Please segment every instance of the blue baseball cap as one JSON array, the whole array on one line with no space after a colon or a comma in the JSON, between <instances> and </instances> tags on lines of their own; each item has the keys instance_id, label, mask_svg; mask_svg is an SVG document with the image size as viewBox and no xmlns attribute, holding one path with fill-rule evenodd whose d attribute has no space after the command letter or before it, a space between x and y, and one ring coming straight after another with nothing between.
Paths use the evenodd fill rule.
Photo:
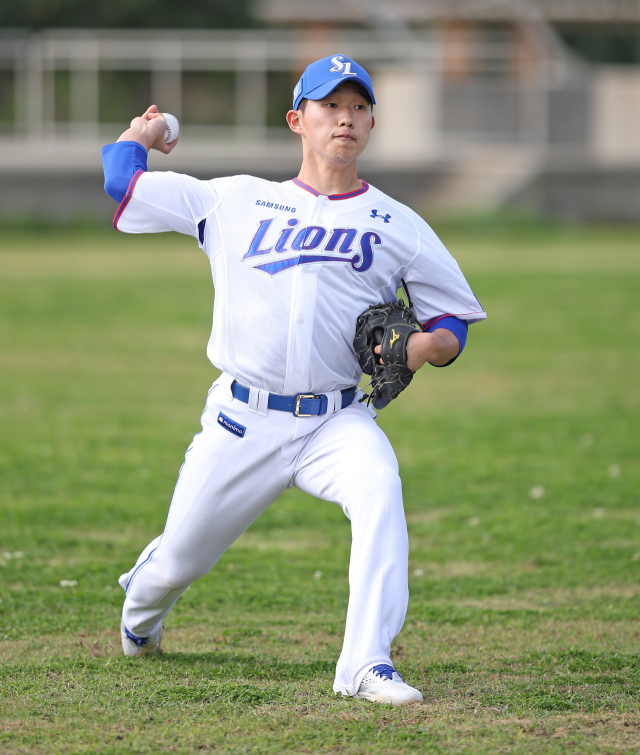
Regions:
<instances>
[{"instance_id":1,"label":"blue baseball cap","mask_svg":"<svg viewBox=\"0 0 640 755\"><path fill-rule=\"evenodd\" d=\"M333 90L346 81L352 81L362 87L368 94L373 105L375 101L371 80L367 72L353 60L343 55L335 55L318 60L308 66L305 70L293 91L293 109L297 109L301 99L320 100L330 94Z\"/></svg>"}]
</instances>

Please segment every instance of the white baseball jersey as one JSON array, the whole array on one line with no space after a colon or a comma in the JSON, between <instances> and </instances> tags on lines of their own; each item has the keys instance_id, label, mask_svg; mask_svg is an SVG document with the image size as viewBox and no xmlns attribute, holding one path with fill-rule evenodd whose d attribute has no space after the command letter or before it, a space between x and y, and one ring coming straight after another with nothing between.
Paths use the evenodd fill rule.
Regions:
<instances>
[{"instance_id":1,"label":"white baseball jersey","mask_svg":"<svg viewBox=\"0 0 640 755\"><path fill-rule=\"evenodd\" d=\"M448 314L473 324L486 316L457 265L430 227L414 212L368 184L346 195L324 196L295 179L280 184L245 175L203 181L173 172L142 173L129 197L120 207L115 222L119 230L131 233L174 231L194 236L209 258L216 291L212 332L206 353L213 364L245 385L281 394L321 393L356 385L362 374L352 345L357 317L370 305L394 301L402 277L406 282L420 323Z\"/></svg>"}]
</instances>

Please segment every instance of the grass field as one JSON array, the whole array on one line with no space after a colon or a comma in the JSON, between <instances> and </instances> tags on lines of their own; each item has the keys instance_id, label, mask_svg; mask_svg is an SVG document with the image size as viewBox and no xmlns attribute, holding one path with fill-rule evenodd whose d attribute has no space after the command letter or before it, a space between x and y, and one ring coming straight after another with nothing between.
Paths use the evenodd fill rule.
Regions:
<instances>
[{"instance_id":1,"label":"grass field","mask_svg":"<svg viewBox=\"0 0 640 755\"><path fill-rule=\"evenodd\" d=\"M133 238L100 229L0 230L0 753L385 753L640 753L640 297L640 230L478 222L437 227L490 316L488 322L472 327L465 356L448 370L424 369L401 397L378 417L400 461L410 533L410 606L405 627L393 648L395 665L424 693L424 704L396 709L332 697L331 684L345 618L350 527L339 509L290 490L233 546L213 572L190 588L166 622L166 652L158 658L126 659L120 656L118 625L123 594L115 580L161 530L185 448L197 430L207 388L216 376L205 356L213 294L207 260L192 240L169 235Z\"/></svg>"}]
</instances>

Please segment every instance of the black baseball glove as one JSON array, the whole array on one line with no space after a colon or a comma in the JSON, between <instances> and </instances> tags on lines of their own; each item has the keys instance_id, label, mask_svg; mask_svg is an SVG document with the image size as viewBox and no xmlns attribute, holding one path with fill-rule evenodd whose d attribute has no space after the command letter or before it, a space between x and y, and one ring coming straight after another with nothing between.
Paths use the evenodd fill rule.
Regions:
<instances>
[{"instance_id":1,"label":"black baseball glove","mask_svg":"<svg viewBox=\"0 0 640 755\"><path fill-rule=\"evenodd\" d=\"M407 341L412 334L420 331L420 325L412 310L400 299L392 303L376 305L369 308L358 317L354 342L354 348L363 372L372 376L370 395L365 398L377 409L383 409L408 386L414 374L407 365ZM381 345L381 355L374 353L374 347Z\"/></svg>"}]
</instances>

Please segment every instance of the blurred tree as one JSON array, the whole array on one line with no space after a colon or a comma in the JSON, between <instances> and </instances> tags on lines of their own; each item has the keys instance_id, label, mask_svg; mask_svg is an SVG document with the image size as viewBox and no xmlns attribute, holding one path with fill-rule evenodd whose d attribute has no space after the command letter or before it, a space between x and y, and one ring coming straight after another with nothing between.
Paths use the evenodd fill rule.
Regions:
<instances>
[{"instance_id":1,"label":"blurred tree","mask_svg":"<svg viewBox=\"0 0 640 755\"><path fill-rule=\"evenodd\" d=\"M257 26L251 11L251 0L182 0L177 4L171 0L0 0L0 28L14 27L34 29L49 28L200 28L204 29L225 28L245 28Z\"/></svg>"}]
</instances>

